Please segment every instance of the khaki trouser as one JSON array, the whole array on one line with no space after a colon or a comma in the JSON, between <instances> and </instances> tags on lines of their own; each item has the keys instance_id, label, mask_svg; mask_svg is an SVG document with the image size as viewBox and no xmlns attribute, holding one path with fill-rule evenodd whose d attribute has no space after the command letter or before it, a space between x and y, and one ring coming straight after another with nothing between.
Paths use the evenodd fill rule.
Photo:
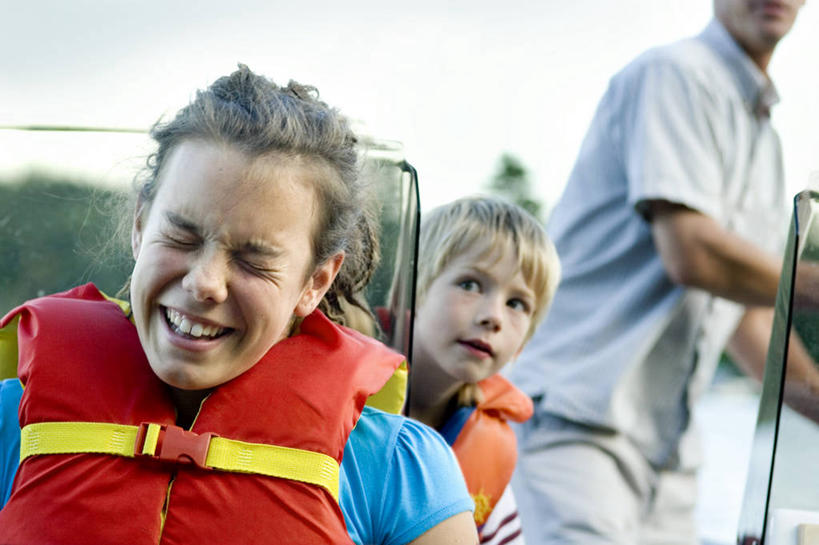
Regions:
<instances>
[{"instance_id":1,"label":"khaki trouser","mask_svg":"<svg viewBox=\"0 0 819 545\"><path fill-rule=\"evenodd\" d=\"M697 543L694 510L697 492L695 471L655 470L626 437L618 433L594 430L547 415L540 415L516 428L519 446L519 458L512 484L517 500L525 538L528 545L603 545L693 545Z\"/></svg>"}]
</instances>

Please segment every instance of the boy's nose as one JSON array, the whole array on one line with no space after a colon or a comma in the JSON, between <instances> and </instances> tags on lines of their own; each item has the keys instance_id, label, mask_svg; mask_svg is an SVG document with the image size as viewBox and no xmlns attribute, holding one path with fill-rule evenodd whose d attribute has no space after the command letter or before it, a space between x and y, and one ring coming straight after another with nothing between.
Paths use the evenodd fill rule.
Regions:
<instances>
[{"instance_id":1,"label":"boy's nose","mask_svg":"<svg viewBox=\"0 0 819 545\"><path fill-rule=\"evenodd\" d=\"M502 320L502 304L496 297L484 297L483 303L480 308L477 316L477 320L480 326L496 331L501 328Z\"/></svg>"},{"instance_id":2,"label":"boy's nose","mask_svg":"<svg viewBox=\"0 0 819 545\"><path fill-rule=\"evenodd\" d=\"M203 302L208 301L218 303L222 302L227 298L228 270L228 262L216 251L203 250L193 261L182 282L183 288L190 292L196 301Z\"/></svg>"}]
</instances>

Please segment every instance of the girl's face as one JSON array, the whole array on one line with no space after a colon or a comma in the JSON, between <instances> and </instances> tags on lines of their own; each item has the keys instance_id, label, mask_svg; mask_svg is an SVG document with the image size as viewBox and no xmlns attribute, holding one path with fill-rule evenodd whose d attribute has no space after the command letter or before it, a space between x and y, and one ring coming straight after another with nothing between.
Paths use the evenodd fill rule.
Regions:
<instances>
[{"instance_id":1,"label":"girl's face","mask_svg":"<svg viewBox=\"0 0 819 545\"><path fill-rule=\"evenodd\" d=\"M294 317L303 317L313 311L332 282L344 257L340 254L313 269L312 238L318 212L310 165L279 157L250 158L231 146L193 140L180 143L169 156L159 175L158 190L153 201L137 210L131 243L136 261L131 282L132 307L139 337L154 373L167 384L185 390L203 390L227 382L253 366L272 346L287 335Z\"/></svg>"}]
</instances>

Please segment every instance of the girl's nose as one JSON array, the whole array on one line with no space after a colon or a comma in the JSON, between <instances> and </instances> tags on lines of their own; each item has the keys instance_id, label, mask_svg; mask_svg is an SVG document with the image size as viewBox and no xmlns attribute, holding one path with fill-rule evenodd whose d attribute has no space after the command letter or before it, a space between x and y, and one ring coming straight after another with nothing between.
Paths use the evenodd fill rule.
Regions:
<instances>
[{"instance_id":1,"label":"girl's nose","mask_svg":"<svg viewBox=\"0 0 819 545\"><path fill-rule=\"evenodd\" d=\"M183 288L190 292L196 301L222 303L227 297L227 288L229 271L227 261L218 251L203 249L193 259L190 267L182 282Z\"/></svg>"}]
</instances>

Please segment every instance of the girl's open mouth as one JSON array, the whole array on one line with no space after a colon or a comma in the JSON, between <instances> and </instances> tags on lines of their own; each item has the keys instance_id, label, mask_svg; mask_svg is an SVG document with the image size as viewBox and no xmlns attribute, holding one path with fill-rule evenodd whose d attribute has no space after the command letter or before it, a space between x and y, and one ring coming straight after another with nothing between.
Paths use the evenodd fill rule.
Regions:
<instances>
[{"instance_id":1,"label":"girl's open mouth","mask_svg":"<svg viewBox=\"0 0 819 545\"><path fill-rule=\"evenodd\" d=\"M215 339L229 333L232 329L201 323L173 309L162 307L166 322L172 331L181 336L194 339L199 339L208 340Z\"/></svg>"}]
</instances>

